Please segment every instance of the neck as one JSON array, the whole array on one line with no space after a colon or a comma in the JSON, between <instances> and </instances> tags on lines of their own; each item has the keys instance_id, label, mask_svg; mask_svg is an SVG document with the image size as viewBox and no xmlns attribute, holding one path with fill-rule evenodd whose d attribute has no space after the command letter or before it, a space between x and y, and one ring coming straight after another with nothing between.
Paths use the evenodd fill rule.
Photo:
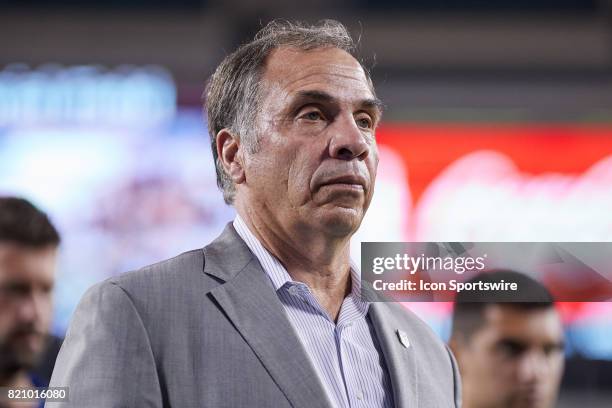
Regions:
<instances>
[{"instance_id":1,"label":"neck","mask_svg":"<svg viewBox=\"0 0 612 408\"><path fill-rule=\"evenodd\" d=\"M351 287L349 247L350 243L350 235L340 237L327 235L304 224L284 225L280 224L274 217L263 217L249 207L237 204L236 208L241 217L250 230L266 249L281 262L291 277L295 280L307 284L323 307L327 310L332 319L336 320L343 299L350 293Z\"/></svg>"}]
</instances>

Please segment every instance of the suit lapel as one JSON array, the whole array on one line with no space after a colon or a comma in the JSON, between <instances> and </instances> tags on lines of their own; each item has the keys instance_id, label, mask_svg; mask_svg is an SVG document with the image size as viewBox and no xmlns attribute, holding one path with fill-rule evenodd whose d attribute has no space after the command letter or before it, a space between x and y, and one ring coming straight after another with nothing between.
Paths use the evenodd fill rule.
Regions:
<instances>
[{"instance_id":1,"label":"suit lapel","mask_svg":"<svg viewBox=\"0 0 612 408\"><path fill-rule=\"evenodd\" d=\"M327 398L326 393L306 353L293 329L275 292L260 264L252 254L230 224L219 238L205 249L205 265L204 272L226 282L214 289L210 293L265 367L276 383L294 407L330 407L331 403Z\"/></svg>"},{"instance_id":2,"label":"suit lapel","mask_svg":"<svg viewBox=\"0 0 612 408\"><path fill-rule=\"evenodd\" d=\"M418 407L418 395L417 391L418 373L416 365L414 348L410 343L410 332L402 332L406 328L397 323L392 309L389 304L381 302L375 302L370 305L369 314L381 347L389 373L393 389L394 402L395 408L409 408Z\"/></svg>"}]
</instances>

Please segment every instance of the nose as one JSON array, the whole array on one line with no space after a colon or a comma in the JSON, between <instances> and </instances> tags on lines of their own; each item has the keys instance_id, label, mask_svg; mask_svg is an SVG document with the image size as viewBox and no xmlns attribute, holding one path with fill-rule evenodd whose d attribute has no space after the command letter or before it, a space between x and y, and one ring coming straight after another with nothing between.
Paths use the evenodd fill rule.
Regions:
<instances>
[{"instance_id":1,"label":"nose","mask_svg":"<svg viewBox=\"0 0 612 408\"><path fill-rule=\"evenodd\" d=\"M19 317L22 322L31 322L36 320L37 313L37 309L35 301L32 296L28 296L23 298L20 303L18 307Z\"/></svg>"},{"instance_id":2,"label":"nose","mask_svg":"<svg viewBox=\"0 0 612 408\"><path fill-rule=\"evenodd\" d=\"M518 371L519 378L522 383L533 383L539 381L542 377L546 376L547 366L547 362L545 356L541 355L538 353L531 353L526 355L519 366L519 373Z\"/></svg>"},{"instance_id":3,"label":"nose","mask_svg":"<svg viewBox=\"0 0 612 408\"><path fill-rule=\"evenodd\" d=\"M36 322L40 317L46 305L41 295L31 292L28 295L23 297L20 301L18 307L18 314L21 321L29 323Z\"/></svg>"},{"instance_id":4,"label":"nose","mask_svg":"<svg viewBox=\"0 0 612 408\"><path fill-rule=\"evenodd\" d=\"M332 126L332 130L333 134L330 142L329 149L330 157L342 160L354 160L352 159L364 160L370 153L371 148L366 139L367 137L357 125L352 115L343 115L338 117Z\"/></svg>"}]
</instances>

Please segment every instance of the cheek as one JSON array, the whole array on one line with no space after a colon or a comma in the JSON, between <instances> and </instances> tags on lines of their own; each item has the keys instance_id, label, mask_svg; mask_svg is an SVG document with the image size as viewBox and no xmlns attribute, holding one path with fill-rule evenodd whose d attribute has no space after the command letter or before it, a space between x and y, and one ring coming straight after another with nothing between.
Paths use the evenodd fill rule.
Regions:
<instances>
[{"instance_id":1,"label":"cheek","mask_svg":"<svg viewBox=\"0 0 612 408\"><path fill-rule=\"evenodd\" d=\"M565 361L563 355L559 356L551 357L551 361L549 361L548 369L547 378L549 378L552 385L556 387L559 383L561 379L564 369Z\"/></svg>"},{"instance_id":2,"label":"cheek","mask_svg":"<svg viewBox=\"0 0 612 408\"><path fill-rule=\"evenodd\" d=\"M379 159L378 152L375 147L371 152L371 153L368 157L365 162L372 186L374 186L377 174Z\"/></svg>"},{"instance_id":3,"label":"cheek","mask_svg":"<svg viewBox=\"0 0 612 408\"><path fill-rule=\"evenodd\" d=\"M245 172L247 181L258 194L272 189L276 189L275 185L279 183L281 180L286 179L286 167L290 164L278 159L283 155L269 151L259 151L249 157L246 161Z\"/></svg>"},{"instance_id":4,"label":"cheek","mask_svg":"<svg viewBox=\"0 0 612 408\"><path fill-rule=\"evenodd\" d=\"M294 157L289 166L286 181L289 200L296 204L305 202L310 199L311 194L310 187L311 178L314 171L308 160L303 157Z\"/></svg>"},{"instance_id":5,"label":"cheek","mask_svg":"<svg viewBox=\"0 0 612 408\"><path fill-rule=\"evenodd\" d=\"M51 293L41 293L39 299L41 319L43 322L47 323L51 321L53 310L53 297Z\"/></svg>"},{"instance_id":6,"label":"cheek","mask_svg":"<svg viewBox=\"0 0 612 408\"><path fill-rule=\"evenodd\" d=\"M369 194L369 199L371 199L373 195L376 183L377 169L376 165L372 165L374 166L368 166L368 171L370 176L370 180L371 184Z\"/></svg>"},{"instance_id":7,"label":"cheek","mask_svg":"<svg viewBox=\"0 0 612 408\"><path fill-rule=\"evenodd\" d=\"M13 315L13 310L8 310L5 302L0 301L0 305L2 312L0 315L0 344L4 343L4 340L7 335L13 328L15 319Z\"/></svg>"},{"instance_id":8,"label":"cheek","mask_svg":"<svg viewBox=\"0 0 612 408\"><path fill-rule=\"evenodd\" d=\"M500 357L490 350L483 349L477 352L471 353L472 362L470 364L474 371L483 381L490 383L506 382L509 377L511 377L514 365L509 361L501 361Z\"/></svg>"}]
</instances>

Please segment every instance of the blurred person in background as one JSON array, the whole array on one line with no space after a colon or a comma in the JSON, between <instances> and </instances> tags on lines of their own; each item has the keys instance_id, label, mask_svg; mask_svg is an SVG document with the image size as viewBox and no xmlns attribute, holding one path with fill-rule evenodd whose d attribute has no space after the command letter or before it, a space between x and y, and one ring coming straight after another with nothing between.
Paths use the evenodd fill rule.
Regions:
<instances>
[{"instance_id":1,"label":"blurred person in background","mask_svg":"<svg viewBox=\"0 0 612 408\"><path fill-rule=\"evenodd\" d=\"M58 406L87 407L315 407L408 407L435 408L459 406L460 382L452 354L424 323L397 303L369 302L362 298L359 269L350 263L349 240L360 225L373 195L378 156L374 134L381 117L381 102L376 98L369 73L354 56L356 45L343 25L328 19L315 26L274 21L262 29L253 40L226 57L213 76L207 91L208 122L219 185L227 203L235 206L238 216L211 245L109 280L90 288L77 307L53 374L51 386L70 386L70 402Z\"/></svg>"},{"instance_id":2,"label":"blurred person in background","mask_svg":"<svg viewBox=\"0 0 612 408\"><path fill-rule=\"evenodd\" d=\"M450 345L458 361L462 379L463 408L553 408L557 400L564 367L564 337L562 323L553 302L553 297L544 286L530 277L514 271L497 270L472 277L468 282L516 282L519 289L517 294L508 291L488 293L483 291L475 292L461 291L455 300Z\"/></svg>"},{"instance_id":3,"label":"blurred person in background","mask_svg":"<svg viewBox=\"0 0 612 408\"><path fill-rule=\"evenodd\" d=\"M0 197L0 387L45 387L48 383L59 346L60 340L49 334L52 315L52 297L55 278L56 261L60 236L46 214L24 199L12 197Z\"/></svg>"}]
</instances>

